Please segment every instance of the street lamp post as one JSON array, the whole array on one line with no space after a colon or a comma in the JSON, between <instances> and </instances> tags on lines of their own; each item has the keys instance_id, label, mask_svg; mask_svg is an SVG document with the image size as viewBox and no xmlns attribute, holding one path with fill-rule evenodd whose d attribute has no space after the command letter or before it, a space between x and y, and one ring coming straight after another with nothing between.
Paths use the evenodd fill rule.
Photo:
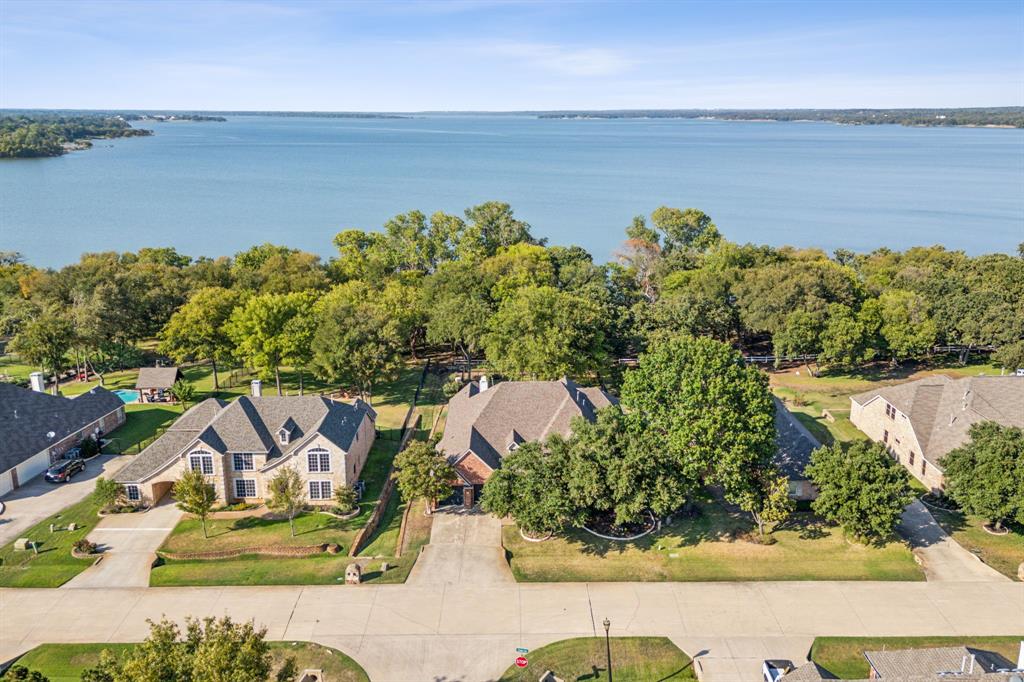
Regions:
<instances>
[{"instance_id":1,"label":"street lamp post","mask_svg":"<svg viewBox=\"0 0 1024 682\"><path fill-rule=\"evenodd\" d=\"M613 677L611 661L609 632L610 628L610 620L606 617L603 622L603 624L606 636L606 659L609 682L613 682Z\"/></svg>"}]
</instances>

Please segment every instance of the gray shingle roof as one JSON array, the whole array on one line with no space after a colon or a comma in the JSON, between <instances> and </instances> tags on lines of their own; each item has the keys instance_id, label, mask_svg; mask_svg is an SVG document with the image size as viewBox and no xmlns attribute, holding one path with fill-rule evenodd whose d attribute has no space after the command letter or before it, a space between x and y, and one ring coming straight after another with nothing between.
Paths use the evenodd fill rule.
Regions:
<instances>
[{"instance_id":1,"label":"gray shingle roof","mask_svg":"<svg viewBox=\"0 0 1024 682\"><path fill-rule=\"evenodd\" d=\"M90 391L75 398L67 398L34 391L11 384L0 383L0 442L3 446L0 450L0 471L5 471L23 462L54 444L123 406L121 398L102 387L95 387ZM51 438L47 435L51 432L55 435Z\"/></svg>"},{"instance_id":2,"label":"gray shingle roof","mask_svg":"<svg viewBox=\"0 0 1024 682\"><path fill-rule=\"evenodd\" d=\"M941 374L906 383L863 392L850 398L861 406L880 396L909 418L925 459L937 466L947 453L969 441L969 426L984 421L993 421L1003 425L1024 428L1024 377L1010 376L981 376L952 379Z\"/></svg>"},{"instance_id":3,"label":"gray shingle roof","mask_svg":"<svg viewBox=\"0 0 1024 682\"><path fill-rule=\"evenodd\" d=\"M243 396L231 403L210 399L196 405L187 412L158 439L118 472L114 479L126 483L144 480L181 455L183 450L198 439L214 451L222 454L235 452L266 453L269 459L291 454L304 436L317 432L343 450L348 451L364 418L375 419L375 414L369 406L359 401L352 405L329 400L319 396L257 397ZM294 425L288 445L280 445L275 433L285 421Z\"/></svg>"},{"instance_id":4,"label":"gray shingle roof","mask_svg":"<svg viewBox=\"0 0 1024 682\"><path fill-rule=\"evenodd\" d=\"M140 369L136 384L136 389L169 389L182 376L178 367L145 367Z\"/></svg>"},{"instance_id":5,"label":"gray shingle roof","mask_svg":"<svg viewBox=\"0 0 1024 682\"><path fill-rule=\"evenodd\" d=\"M471 450L492 468L498 468L511 442L543 441L551 434L569 435L571 418L581 415L592 422L596 417L596 411L618 401L599 387L579 387L573 381L564 378L558 381L515 381L501 382L481 392L479 382L471 382L451 399L443 437L438 448L454 459Z\"/></svg>"},{"instance_id":6,"label":"gray shingle roof","mask_svg":"<svg viewBox=\"0 0 1024 682\"><path fill-rule=\"evenodd\" d=\"M881 679L901 680L913 676L933 676L949 672L966 673L971 667L970 659L972 655L976 658L972 673L981 674L993 671L1001 664L1006 664L993 654L964 646L956 647L941 647L917 649L906 649L864 652L865 657Z\"/></svg>"},{"instance_id":7,"label":"gray shingle roof","mask_svg":"<svg viewBox=\"0 0 1024 682\"><path fill-rule=\"evenodd\" d=\"M811 453L821 445L817 440L788 410L778 398L774 398L776 412L775 417L777 451L773 461L780 474L791 480L806 480L805 469L810 462Z\"/></svg>"}]
</instances>

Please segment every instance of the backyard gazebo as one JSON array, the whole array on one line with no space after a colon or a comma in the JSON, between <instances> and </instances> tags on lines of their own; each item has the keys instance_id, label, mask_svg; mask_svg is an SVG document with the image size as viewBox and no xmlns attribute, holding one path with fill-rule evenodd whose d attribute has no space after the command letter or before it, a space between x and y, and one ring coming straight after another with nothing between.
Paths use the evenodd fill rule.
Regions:
<instances>
[{"instance_id":1,"label":"backyard gazebo","mask_svg":"<svg viewBox=\"0 0 1024 682\"><path fill-rule=\"evenodd\" d=\"M178 367L152 367L140 369L135 388L139 391L139 402L169 402L173 400L170 390L176 381L182 378L182 373Z\"/></svg>"}]
</instances>

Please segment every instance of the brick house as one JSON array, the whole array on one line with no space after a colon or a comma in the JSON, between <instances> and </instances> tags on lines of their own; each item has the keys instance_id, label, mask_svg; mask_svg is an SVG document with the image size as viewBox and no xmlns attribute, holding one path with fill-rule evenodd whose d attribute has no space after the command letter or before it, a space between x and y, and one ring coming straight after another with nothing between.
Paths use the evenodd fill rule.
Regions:
<instances>
[{"instance_id":1,"label":"brick house","mask_svg":"<svg viewBox=\"0 0 1024 682\"><path fill-rule=\"evenodd\" d=\"M99 386L75 398L56 396L6 383L0 384L0 496L10 492L32 478L41 474L70 448L77 445L87 436L105 435L125 422L124 404L118 396Z\"/></svg>"},{"instance_id":2,"label":"brick house","mask_svg":"<svg viewBox=\"0 0 1024 682\"><path fill-rule=\"evenodd\" d=\"M942 458L952 450L969 441L969 429L975 422L992 421L1007 426L1024 428L1024 377L1010 376L983 376L954 379L941 374L914 381L876 389L851 396L851 422L875 442L883 443L896 461L900 462L916 478L932 490L941 490L944 485Z\"/></svg>"},{"instance_id":3,"label":"brick house","mask_svg":"<svg viewBox=\"0 0 1024 682\"><path fill-rule=\"evenodd\" d=\"M295 467L305 481L307 498L312 504L330 504L335 488L356 484L375 438L375 411L362 400L352 404L333 401L319 396L257 397L244 396L231 403L210 398L192 407L159 438L116 474L114 479L124 485L129 502L150 506L162 498L186 469L197 469L204 472L216 490L218 501L225 504L263 501L269 481L285 466Z\"/></svg>"},{"instance_id":4,"label":"brick house","mask_svg":"<svg viewBox=\"0 0 1024 682\"><path fill-rule=\"evenodd\" d=\"M455 495L467 507L472 507L478 500L484 483L493 471L501 466L502 458L523 443L544 441L553 434L569 436L571 419L579 416L594 422L598 409L614 404L617 400L599 387L580 387L567 377L557 381L509 381L490 386L487 377L470 382L451 399L443 436L437 448L447 455L459 477Z\"/></svg>"}]
</instances>

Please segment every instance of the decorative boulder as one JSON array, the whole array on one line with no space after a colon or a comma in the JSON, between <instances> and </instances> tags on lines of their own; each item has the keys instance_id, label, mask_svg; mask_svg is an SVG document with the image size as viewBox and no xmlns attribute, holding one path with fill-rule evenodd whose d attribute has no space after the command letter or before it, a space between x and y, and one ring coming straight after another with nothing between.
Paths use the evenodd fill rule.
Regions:
<instances>
[{"instance_id":1,"label":"decorative boulder","mask_svg":"<svg viewBox=\"0 0 1024 682\"><path fill-rule=\"evenodd\" d=\"M30 549L30 542L28 538L18 538L14 544L14 550L26 550Z\"/></svg>"},{"instance_id":2,"label":"decorative boulder","mask_svg":"<svg viewBox=\"0 0 1024 682\"><path fill-rule=\"evenodd\" d=\"M78 529L78 525L73 522L68 525L68 531L75 531Z\"/></svg>"},{"instance_id":3,"label":"decorative boulder","mask_svg":"<svg viewBox=\"0 0 1024 682\"><path fill-rule=\"evenodd\" d=\"M346 568L345 575L345 580L346 584L361 584L361 568L359 564L353 563Z\"/></svg>"},{"instance_id":4,"label":"decorative boulder","mask_svg":"<svg viewBox=\"0 0 1024 682\"><path fill-rule=\"evenodd\" d=\"M382 562L381 567L381 573L385 573L389 570L390 566L388 562L384 561L386 562Z\"/></svg>"}]
</instances>

